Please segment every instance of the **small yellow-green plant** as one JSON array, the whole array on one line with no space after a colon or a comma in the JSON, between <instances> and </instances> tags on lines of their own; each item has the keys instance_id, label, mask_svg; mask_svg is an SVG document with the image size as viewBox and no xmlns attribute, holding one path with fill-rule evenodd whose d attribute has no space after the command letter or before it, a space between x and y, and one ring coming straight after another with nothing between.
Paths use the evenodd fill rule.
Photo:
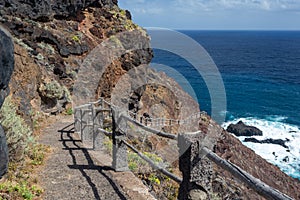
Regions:
<instances>
[{"instance_id":1,"label":"small yellow-green plant","mask_svg":"<svg viewBox=\"0 0 300 200\"><path fill-rule=\"evenodd\" d=\"M40 144L34 143L29 148L27 155L30 161L30 164L33 165L42 165L44 163L45 153L49 151L48 147L44 145Z\"/></svg>"},{"instance_id":2,"label":"small yellow-green plant","mask_svg":"<svg viewBox=\"0 0 300 200\"><path fill-rule=\"evenodd\" d=\"M31 200L35 197L37 197L41 195L43 191L41 188L35 185L30 186L28 183L29 182L24 181L21 183L14 183L9 181L5 181L5 182L0 184L0 193L1 191L5 194L9 193L7 195L15 199L20 199ZM4 199L6 197L1 197L1 192L0 194L0 199Z\"/></svg>"},{"instance_id":3,"label":"small yellow-green plant","mask_svg":"<svg viewBox=\"0 0 300 200\"><path fill-rule=\"evenodd\" d=\"M149 175L148 180L153 184L161 185L159 184L161 183L159 178L154 174L150 174L150 177Z\"/></svg>"},{"instance_id":4,"label":"small yellow-green plant","mask_svg":"<svg viewBox=\"0 0 300 200\"><path fill-rule=\"evenodd\" d=\"M145 155L152 160L157 164L162 164L163 163L163 159L157 155L153 153L145 152L144 151L144 155Z\"/></svg>"},{"instance_id":5,"label":"small yellow-green plant","mask_svg":"<svg viewBox=\"0 0 300 200\"><path fill-rule=\"evenodd\" d=\"M136 153L130 152L128 152L128 166L131 171L136 172L137 172L139 167L142 166L147 165L146 161L145 161L139 157Z\"/></svg>"},{"instance_id":6,"label":"small yellow-green plant","mask_svg":"<svg viewBox=\"0 0 300 200\"><path fill-rule=\"evenodd\" d=\"M29 145L28 149L29 149L24 158L23 162L15 162L13 161L9 163L9 168L4 182L0 183L0 199L14 199L19 200L23 199L28 200L37 199L35 198L40 197L43 192L43 189L37 185L37 177L33 176L34 166L38 165L42 165L44 161L45 152L49 150L46 146L39 144Z\"/></svg>"},{"instance_id":7,"label":"small yellow-green plant","mask_svg":"<svg viewBox=\"0 0 300 200\"><path fill-rule=\"evenodd\" d=\"M76 35L75 34L72 38L73 41L79 43L81 42L80 38Z\"/></svg>"},{"instance_id":8,"label":"small yellow-green plant","mask_svg":"<svg viewBox=\"0 0 300 200\"><path fill-rule=\"evenodd\" d=\"M67 116L68 115L73 115L73 109L71 108L67 108L65 112Z\"/></svg>"},{"instance_id":9,"label":"small yellow-green plant","mask_svg":"<svg viewBox=\"0 0 300 200\"><path fill-rule=\"evenodd\" d=\"M126 11L122 9L120 9L120 13L122 16L126 16Z\"/></svg>"}]
</instances>

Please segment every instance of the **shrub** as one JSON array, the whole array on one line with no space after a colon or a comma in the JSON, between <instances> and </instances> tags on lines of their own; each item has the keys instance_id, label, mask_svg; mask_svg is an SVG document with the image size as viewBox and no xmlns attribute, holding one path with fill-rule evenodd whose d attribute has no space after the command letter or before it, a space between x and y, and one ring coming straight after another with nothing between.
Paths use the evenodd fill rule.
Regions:
<instances>
[{"instance_id":1,"label":"shrub","mask_svg":"<svg viewBox=\"0 0 300 200\"><path fill-rule=\"evenodd\" d=\"M0 191L1 191L3 191L5 195L2 196L2 193L0 192L0 200L2 199L6 199L8 197L8 199L10 199L9 197L13 197L15 199L20 199L31 200L35 197L37 197L41 195L43 191L41 188L35 185L30 186L29 182L23 181L20 183L14 183L9 181L3 182L5 183L0 184Z\"/></svg>"},{"instance_id":2,"label":"shrub","mask_svg":"<svg viewBox=\"0 0 300 200\"><path fill-rule=\"evenodd\" d=\"M73 115L73 109L71 108L67 108L65 112L66 115Z\"/></svg>"},{"instance_id":3,"label":"shrub","mask_svg":"<svg viewBox=\"0 0 300 200\"><path fill-rule=\"evenodd\" d=\"M21 160L24 156L24 154L28 149L29 145L33 143L34 139L32 135L32 131L24 121L17 113L16 106L12 103L11 96L10 96L5 99L5 100L3 105L0 111L0 120L6 134L7 142L9 150L9 152L10 160L15 161Z\"/></svg>"},{"instance_id":4,"label":"shrub","mask_svg":"<svg viewBox=\"0 0 300 200\"><path fill-rule=\"evenodd\" d=\"M0 200L5 199L25 199L29 200L34 199L41 196L43 191L37 184L37 179L33 173L34 166L43 164L45 153L49 150L46 146L36 143L32 131L25 122L20 115L17 114L17 108L12 101L11 96L6 98L4 103L0 111L0 119L6 135L9 151L10 160L8 172L6 178L4 182L0 183ZM34 120L34 115L38 119L40 114L38 113L34 114L31 110L31 116Z\"/></svg>"}]
</instances>

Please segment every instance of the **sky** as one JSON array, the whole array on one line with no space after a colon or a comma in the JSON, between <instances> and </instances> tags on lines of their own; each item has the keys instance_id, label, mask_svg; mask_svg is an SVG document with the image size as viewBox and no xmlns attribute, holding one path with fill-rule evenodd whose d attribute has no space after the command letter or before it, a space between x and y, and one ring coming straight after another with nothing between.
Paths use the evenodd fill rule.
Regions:
<instances>
[{"instance_id":1,"label":"sky","mask_svg":"<svg viewBox=\"0 0 300 200\"><path fill-rule=\"evenodd\" d=\"M126 9L131 12L134 22L144 27L158 27L174 29L216 30L300 30L300 0L119 0L119 5L122 9Z\"/></svg>"}]
</instances>

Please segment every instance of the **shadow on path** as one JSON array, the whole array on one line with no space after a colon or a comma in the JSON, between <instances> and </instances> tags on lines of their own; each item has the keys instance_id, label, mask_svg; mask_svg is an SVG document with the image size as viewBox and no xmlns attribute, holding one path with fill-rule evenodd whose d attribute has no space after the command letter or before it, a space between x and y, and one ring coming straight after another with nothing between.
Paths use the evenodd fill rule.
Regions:
<instances>
[{"instance_id":1,"label":"shadow on path","mask_svg":"<svg viewBox=\"0 0 300 200\"><path fill-rule=\"evenodd\" d=\"M92 189L95 199L99 200L101 199L97 187L90 176L87 174L85 170L97 170L110 184L114 190L121 200L126 200L126 198L122 193L117 186L113 181L108 175L103 172L113 170L111 167L107 166L96 166L91 156L88 151L89 149L82 147L81 142L81 140L76 140L72 135L73 132L74 134L74 123L69 125L58 131L61 135L60 134L61 138L59 141L61 141L64 147L64 150L68 150L70 155L71 155L73 163L73 165L68 165L69 169L79 170L88 183ZM81 151L84 155L88 163L87 165L78 165L77 162L75 154L74 156L74 151Z\"/></svg>"}]
</instances>

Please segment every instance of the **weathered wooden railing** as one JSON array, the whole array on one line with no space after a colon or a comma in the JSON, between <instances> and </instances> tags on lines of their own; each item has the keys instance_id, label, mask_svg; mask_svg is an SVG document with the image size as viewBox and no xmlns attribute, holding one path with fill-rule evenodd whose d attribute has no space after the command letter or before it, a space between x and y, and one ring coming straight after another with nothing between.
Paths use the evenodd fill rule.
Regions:
<instances>
[{"instance_id":1,"label":"weathered wooden railing","mask_svg":"<svg viewBox=\"0 0 300 200\"><path fill-rule=\"evenodd\" d=\"M158 130L152 127L182 125L192 120L199 119L203 113L198 113L184 120L160 119L156 119L146 118L142 116L138 116L134 113L128 111L123 112L117 107L107 102L103 99L99 99L98 101L86 104L75 108L74 112L75 130L81 137L82 142L92 141L94 151L104 149L104 142L105 136L111 136L113 141L113 160L112 167L117 171L128 171L127 152L128 148L134 152L154 168L180 184L178 199L182 200L191 199L199 193L197 200L200 195L206 194L206 199L210 199L208 195L211 189L212 173L211 161L215 163L222 168L228 171L234 176L251 188L259 194L267 199L278 200L293 200L291 198L275 189L274 189L252 176L235 165L221 158L210 150L209 147L202 143L204 135L201 131L193 133L187 133L175 135ZM183 179L165 169L164 167L158 165L153 161L142 153L127 141L127 125L128 121L132 123L136 126L156 135L173 140L176 140L179 148L179 166ZM112 133L106 130L105 121L110 120Z\"/></svg>"}]
</instances>

